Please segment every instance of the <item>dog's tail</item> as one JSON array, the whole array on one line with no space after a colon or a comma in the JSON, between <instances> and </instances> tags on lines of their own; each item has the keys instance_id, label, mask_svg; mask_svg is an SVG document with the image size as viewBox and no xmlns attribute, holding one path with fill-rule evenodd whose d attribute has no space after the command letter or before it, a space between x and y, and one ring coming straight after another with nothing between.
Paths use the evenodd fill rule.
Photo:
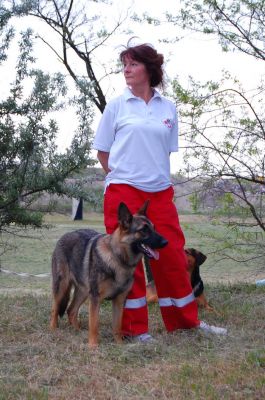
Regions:
<instances>
[{"instance_id":1,"label":"dog's tail","mask_svg":"<svg viewBox=\"0 0 265 400\"><path fill-rule=\"evenodd\" d=\"M63 316L67 308L69 302L71 289L72 284L70 280L70 274L69 267L67 261L64 257L60 257L60 254L54 252L52 259L52 288L54 299L57 305L58 314L61 318Z\"/></svg>"}]
</instances>

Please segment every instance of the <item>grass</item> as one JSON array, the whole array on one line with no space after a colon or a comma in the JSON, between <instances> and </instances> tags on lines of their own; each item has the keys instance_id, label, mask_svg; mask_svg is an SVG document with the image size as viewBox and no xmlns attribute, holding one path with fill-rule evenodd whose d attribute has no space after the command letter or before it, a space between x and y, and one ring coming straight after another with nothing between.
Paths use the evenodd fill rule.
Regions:
<instances>
[{"instance_id":1,"label":"grass","mask_svg":"<svg viewBox=\"0 0 265 400\"><path fill-rule=\"evenodd\" d=\"M12 241L13 250L4 254L1 258L1 267L6 270L13 271L17 273L24 272L34 275L42 273L50 274L51 255L57 240L66 232L77 229L84 228L88 226L93 229L104 232L103 219L101 214L91 214L85 216L84 220L80 221L72 221L69 217L61 215L57 215L47 217L46 222L50 225L50 229L36 230L30 230L24 233L24 237L20 236L11 237ZM18 290L24 291L38 290L39 293L47 293L50 289L50 282L49 278L37 279L33 277L20 278L15 275L6 275L2 274L1 279L0 292L2 291L11 293Z\"/></svg>"},{"instance_id":2,"label":"grass","mask_svg":"<svg viewBox=\"0 0 265 400\"><path fill-rule=\"evenodd\" d=\"M155 335L157 342L149 345L134 344L118 345L113 344L110 325L111 317L110 302L103 303L100 328L101 344L97 351L90 351L87 346L87 312L85 304L81 310L81 330L77 332L67 325L66 317L60 321L60 328L55 332L50 332L48 326L51 299L48 295L37 296L31 295L1 296L1 324L0 399L162 399L261 399L265 396L264 304L264 290L251 285L229 286L206 287L209 297L214 299L215 306L224 313L221 318L201 312L201 317L211 323L228 327L230 334L226 337L210 336L195 330L179 331L173 334L166 334L163 329L158 306L153 304L150 308L150 332Z\"/></svg>"},{"instance_id":3,"label":"grass","mask_svg":"<svg viewBox=\"0 0 265 400\"><path fill-rule=\"evenodd\" d=\"M51 255L57 240L61 236L67 231L88 227L104 233L103 218L102 214L90 213L84 216L84 220L80 221L72 221L68 216L56 214L47 218L46 222L52 226L47 230L31 230L25 233L25 237L18 236L12 237L13 251L4 254L1 258L1 268L17 272L26 272L31 274L50 273L50 265ZM185 234L187 247L194 247L206 254L208 258L201 268L201 272L205 281L209 283L237 283L241 282L248 283L255 283L255 280L264 278L265 271L259 265L248 263L238 263L231 260L223 260L216 263L216 257L213 251L213 239L209 238L209 233L213 228L209 223L204 220L203 216L190 216L184 215L180 217L182 226ZM44 294L50 290L50 284L48 279L41 279L29 278L23 279L19 277L2 274L1 279L0 292L4 291L9 292L20 289L25 291L38 290ZM215 226L215 230L221 229Z\"/></svg>"},{"instance_id":4,"label":"grass","mask_svg":"<svg viewBox=\"0 0 265 400\"><path fill-rule=\"evenodd\" d=\"M87 348L87 306L83 305L80 312L81 330L77 332L68 326L66 318L60 319L60 328L55 332L50 332L48 325L49 321L51 302L49 278L20 277L1 273L0 295L1 299L0 308L1 321L0 328L0 400L27 399L37 400L90 399L102 400L181 399L225 399L229 400L238 399L260 400L265 397L264 287L255 287L252 277L258 273L250 266L243 280L244 271L240 270L240 266L231 264L226 270L229 275L225 284L220 281L220 264L216 267L209 256L202 271L207 298L221 314L220 316L200 310L200 318L211 324L228 327L228 337L222 337L204 334L198 330L180 330L172 334L167 334L164 330L158 306L154 304L149 307L150 331L158 341L149 345L133 344L117 345L113 343L111 331L111 302L103 303L100 318L100 330L101 344L98 350L92 351ZM8 269L36 274L50 271L50 256L56 241L64 232L88 225L97 230L103 231L102 216L90 215L84 221L74 222L55 215L51 221L55 225L48 231L30 232L31 239L15 238L16 250L2 258L2 267ZM188 245L200 248L197 237L190 232L185 231ZM235 284L236 276L240 282Z\"/></svg>"}]
</instances>

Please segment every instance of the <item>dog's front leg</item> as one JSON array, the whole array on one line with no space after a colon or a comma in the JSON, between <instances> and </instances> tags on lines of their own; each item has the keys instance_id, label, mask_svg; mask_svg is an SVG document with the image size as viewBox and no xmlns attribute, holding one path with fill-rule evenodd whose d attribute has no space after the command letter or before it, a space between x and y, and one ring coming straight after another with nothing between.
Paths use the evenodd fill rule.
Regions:
<instances>
[{"instance_id":1,"label":"dog's front leg","mask_svg":"<svg viewBox=\"0 0 265 400\"><path fill-rule=\"evenodd\" d=\"M98 334L99 320L99 316L100 302L98 297L90 297L89 302L89 317L88 338L88 344L90 348L94 348L98 346Z\"/></svg>"},{"instance_id":2,"label":"dog's front leg","mask_svg":"<svg viewBox=\"0 0 265 400\"><path fill-rule=\"evenodd\" d=\"M114 339L116 343L122 343L122 330L121 332L122 320L124 303L127 296L127 292L126 294L122 293L114 299L112 301L112 326Z\"/></svg>"},{"instance_id":3,"label":"dog's front leg","mask_svg":"<svg viewBox=\"0 0 265 400\"><path fill-rule=\"evenodd\" d=\"M56 330L54 329L58 328L58 308L59 308L56 302L56 300L55 299L52 308L50 323L50 329L52 330Z\"/></svg>"}]
</instances>

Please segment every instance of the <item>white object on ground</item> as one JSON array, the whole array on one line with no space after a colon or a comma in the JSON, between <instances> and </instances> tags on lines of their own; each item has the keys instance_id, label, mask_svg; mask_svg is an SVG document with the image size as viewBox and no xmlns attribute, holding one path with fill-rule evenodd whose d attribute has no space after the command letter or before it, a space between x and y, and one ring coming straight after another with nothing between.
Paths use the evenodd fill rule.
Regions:
<instances>
[{"instance_id":1,"label":"white object on ground","mask_svg":"<svg viewBox=\"0 0 265 400\"><path fill-rule=\"evenodd\" d=\"M204 332L211 333L222 335L226 335L227 333L227 329L225 328L218 327L211 325L210 325L203 321L201 321L199 326L200 330L201 328Z\"/></svg>"}]
</instances>

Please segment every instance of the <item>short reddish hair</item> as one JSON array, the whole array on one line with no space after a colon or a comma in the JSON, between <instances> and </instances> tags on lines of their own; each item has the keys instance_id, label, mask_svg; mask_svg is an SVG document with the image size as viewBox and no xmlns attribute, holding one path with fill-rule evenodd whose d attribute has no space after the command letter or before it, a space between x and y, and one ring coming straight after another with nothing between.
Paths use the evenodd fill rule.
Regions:
<instances>
[{"instance_id":1,"label":"short reddish hair","mask_svg":"<svg viewBox=\"0 0 265 400\"><path fill-rule=\"evenodd\" d=\"M164 55L160 54L151 46L147 44L135 45L137 46L128 47L120 53L120 59L123 63L125 57L127 56L136 61L140 62L144 64L148 73L150 77L150 86L155 87L163 84L163 71L162 67L164 60Z\"/></svg>"}]
</instances>

